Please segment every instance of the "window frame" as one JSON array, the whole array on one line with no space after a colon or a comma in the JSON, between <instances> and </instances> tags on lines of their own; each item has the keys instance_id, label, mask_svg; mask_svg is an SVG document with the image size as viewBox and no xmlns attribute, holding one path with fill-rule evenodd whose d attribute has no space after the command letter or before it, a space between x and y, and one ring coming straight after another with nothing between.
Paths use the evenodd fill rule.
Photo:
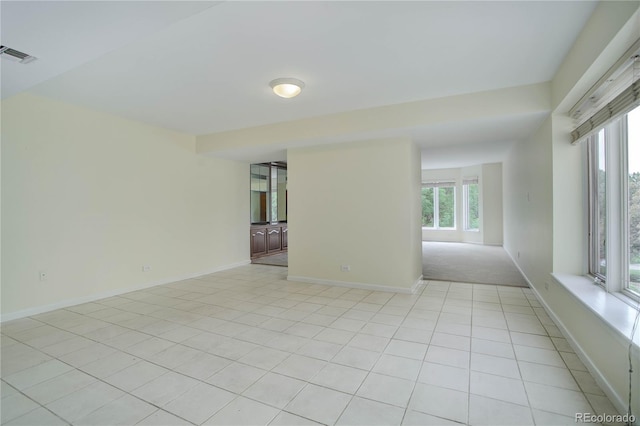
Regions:
<instances>
[{"instance_id":1,"label":"window frame","mask_svg":"<svg viewBox=\"0 0 640 426\"><path fill-rule=\"evenodd\" d=\"M423 182L422 187L429 187L433 188L433 223L433 227L426 226L422 226L423 229L430 230L436 230L451 231L457 229L457 183L454 181L448 181L444 182ZM440 188L453 188L453 207L452 205L453 213L453 227L440 227L440 208L439 193Z\"/></svg>"},{"instance_id":2,"label":"window frame","mask_svg":"<svg viewBox=\"0 0 640 426\"><path fill-rule=\"evenodd\" d=\"M630 273L629 234L628 149L628 113L624 113L596 131L586 139L587 206L587 274L606 291L615 295L626 301L640 302L640 293L630 289L631 279ZM597 177L598 179L599 139L604 134L605 178L605 264L606 270L604 274L600 272L599 239L599 203Z\"/></svg>"},{"instance_id":3,"label":"window frame","mask_svg":"<svg viewBox=\"0 0 640 426\"><path fill-rule=\"evenodd\" d=\"M463 230L467 232L480 232L480 203L479 184L478 179L479 178L475 177L467 180L463 180L462 191L463 215ZM477 201L478 217L478 225L475 229L470 227L470 214L469 191L469 185L476 185L478 193Z\"/></svg>"}]
</instances>

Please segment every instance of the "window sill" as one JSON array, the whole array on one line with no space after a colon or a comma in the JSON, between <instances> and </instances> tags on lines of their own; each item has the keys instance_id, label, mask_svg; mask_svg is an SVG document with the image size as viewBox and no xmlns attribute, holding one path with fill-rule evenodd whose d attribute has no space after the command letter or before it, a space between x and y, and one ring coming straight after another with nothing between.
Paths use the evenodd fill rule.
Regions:
<instances>
[{"instance_id":1,"label":"window sill","mask_svg":"<svg viewBox=\"0 0 640 426\"><path fill-rule=\"evenodd\" d=\"M554 280L568 291L613 330L623 337L628 343L637 314L637 310L634 306L639 304L621 293L616 295L608 293L601 287L593 283L593 280L587 277L568 274L556 273L551 273ZM635 333L633 341L635 347L640 347L640 328ZM620 299L628 299L628 303Z\"/></svg>"},{"instance_id":2,"label":"window sill","mask_svg":"<svg viewBox=\"0 0 640 426\"><path fill-rule=\"evenodd\" d=\"M442 228L426 227L422 227L422 230L431 231L455 231L458 229L454 228Z\"/></svg>"}]
</instances>

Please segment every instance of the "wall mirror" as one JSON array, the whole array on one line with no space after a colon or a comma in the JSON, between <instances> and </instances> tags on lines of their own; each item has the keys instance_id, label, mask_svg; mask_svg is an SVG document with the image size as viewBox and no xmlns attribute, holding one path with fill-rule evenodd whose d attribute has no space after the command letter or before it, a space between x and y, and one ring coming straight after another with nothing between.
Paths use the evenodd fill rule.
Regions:
<instances>
[{"instance_id":1,"label":"wall mirror","mask_svg":"<svg viewBox=\"0 0 640 426\"><path fill-rule=\"evenodd\" d=\"M250 169L251 223L256 224L278 223L287 221L287 172L286 163L279 163L270 163L252 164Z\"/></svg>"}]
</instances>

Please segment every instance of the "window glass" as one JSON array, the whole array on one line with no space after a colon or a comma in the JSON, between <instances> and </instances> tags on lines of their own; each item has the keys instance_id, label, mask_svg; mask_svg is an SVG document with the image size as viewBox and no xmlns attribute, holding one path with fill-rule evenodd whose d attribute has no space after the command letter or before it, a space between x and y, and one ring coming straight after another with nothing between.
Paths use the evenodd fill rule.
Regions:
<instances>
[{"instance_id":1,"label":"window glass","mask_svg":"<svg viewBox=\"0 0 640 426\"><path fill-rule=\"evenodd\" d=\"M439 187L438 190L438 227L443 228L455 228L455 187Z\"/></svg>"},{"instance_id":2,"label":"window glass","mask_svg":"<svg viewBox=\"0 0 640 426\"><path fill-rule=\"evenodd\" d=\"M479 213L478 190L478 184L464 184L463 190L465 213L465 230L479 230Z\"/></svg>"},{"instance_id":3,"label":"window glass","mask_svg":"<svg viewBox=\"0 0 640 426\"><path fill-rule=\"evenodd\" d=\"M434 227L434 187L422 187L422 227Z\"/></svg>"},{"instance_id":4,"label":"window glass","mask_svg":"<svg viewBox=\"0 0 640 426\"><path fill-rule=\"evenodd\" d=\"M628 289L633 292L640 294L640 106L629 113L627 117L627 142L628 150L627 154L628 166L628 180L627 184L628 192L627 196L628 220L628 258L629 262L628 269L629 282Z\"/></svg>"}]
</instances>

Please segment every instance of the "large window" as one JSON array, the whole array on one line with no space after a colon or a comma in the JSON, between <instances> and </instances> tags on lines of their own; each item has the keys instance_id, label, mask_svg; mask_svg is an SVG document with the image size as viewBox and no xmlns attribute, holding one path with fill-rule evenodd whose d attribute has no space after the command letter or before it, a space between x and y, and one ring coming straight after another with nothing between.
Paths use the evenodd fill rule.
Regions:
<instances>
[{"instance_id":1,"label":"large window","mask_svg":"<svg viewBox=\"0 0 640 426\"><path fill-rule=\"evenodd\" d=\"M464 229L468 231L475 231L479 230L479 215L478 182L478 177L473 178L463 179L463 216Z\"/></svg>"},{"instance_id":2,"label":"large window","mask_svg":"<svg viewBox=\"0 0 640 426\"><path fill-rule=\"evenodd\" d=\"M424 183L422 189L422 226L427 228L440 229L455 229L456 224L455 211L455 182L433 182L429 183Z\"/></svg>"},{"instance_id":3,"label":"large window","mask_svg":"<svg viewBox=\"0 0 640 426\"><path fill-rule=\"evenodd\" d=\"M598 279L608 291L621 291L635 298L640 297L640 106L607 125L588 138L588 163L589 177L588 181L589 207L589 273Z\"/></svg>"}]
</instances>

